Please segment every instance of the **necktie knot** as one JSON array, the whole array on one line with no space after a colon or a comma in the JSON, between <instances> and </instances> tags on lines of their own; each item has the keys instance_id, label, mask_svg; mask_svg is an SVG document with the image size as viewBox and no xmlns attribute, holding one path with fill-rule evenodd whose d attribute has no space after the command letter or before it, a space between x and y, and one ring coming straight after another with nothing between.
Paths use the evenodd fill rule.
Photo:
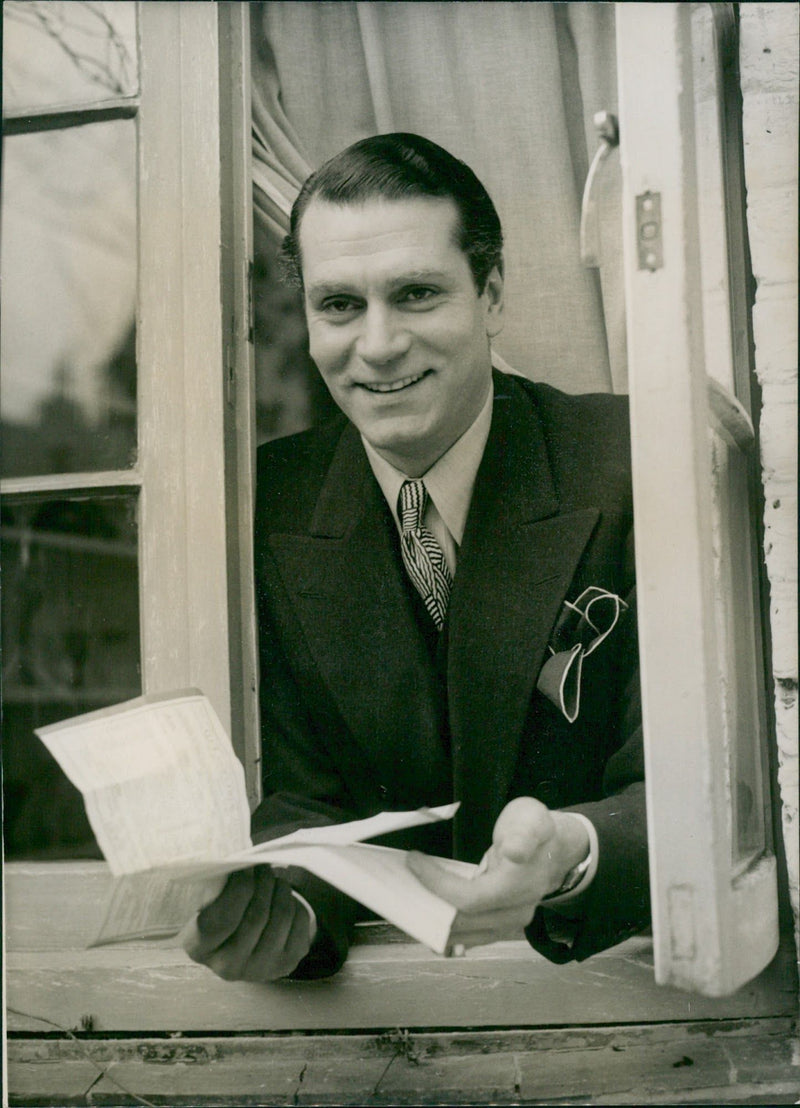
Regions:
<instances>
[{"instance_id":1,"label":"necktie knot","mask_svg":"<svg viewBox=\"0 0 800 1108\"><path fill-rule=\"evenodd\" d=\"M424 526L423 519L428 500L428 492L422 480L406 480L401 487L398 499L398 512L401 528L401 550L404 564L409 577L422 598L428 612L440 631L443 626L452 582L452 578L442 550L433 534Z\"/></svg>"},{"instance_id":2,"label":"necktie knot","mask_svg":"<svg viewBox=\"0 0 800 1108\"><path fill-rule=\"evenodd\" d=\"M401 529L404 534L421 529L428 498L428 492L422 480L406 480L400 488L398 505Z\"/></svg>"}]
</instances>

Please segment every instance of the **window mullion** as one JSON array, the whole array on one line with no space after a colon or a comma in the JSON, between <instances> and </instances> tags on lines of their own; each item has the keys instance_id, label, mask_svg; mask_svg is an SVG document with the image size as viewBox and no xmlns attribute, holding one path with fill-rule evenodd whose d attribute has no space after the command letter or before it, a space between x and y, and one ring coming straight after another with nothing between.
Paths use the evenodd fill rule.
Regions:
<instances>
[{"instance_id":1,"label":"window mullion","mask_svg":"<svg viewBox=\"0 0 800 1108\"><path fill-rule=\"evenodd\" d=\"M255 475L255 385L251 280L253 252L250 51L250 11L247 3L218 4L220 45L220 103L222 255L222 310L226 381L226 456L228 527L231 554L228 569L230 613L231 737L244 766L249 800L254 807L260 799L260 738L258 720L257 640L253 575L253 510Z\"/></svg>"},{"instance_id":2,"label":"window mullion","mask_svg":"<svg viewBox=\"0 0 800 1108\"><path fill-rule=\"evenodd\" d=\"M12 497L39 498L49 498L55 495L68 495L72 493L101 492L123 492L137 489L141 484L141 477L137 470L116 470L95 472L54 474L9 478L4 478L0 483L0 495L7 500Z\"/></svg>"},{"instance_id":3,"label":"window mullion","mask_svg":"<svg viewBox=\"0 0 800 1108\"><path fill-rule=\"evenodd\" d=\"M115 98L97 102L63 105L56 108L29 108L19 112L12 112L3 116L3 131L5 135L27 134L39 131L54 131L94 123L133 118L137 115L139 103L138 96L123 98Z\"/></svg>"},{"instance_id":4,"label":"window mullion","mask_svg":"<svg viewBox=\"0 0 800 1108\"><path fill-rule=\"evenodd\" d=\"M142 67L139 145L140 213L139 322L138 339L140 427L139 462L143 485L140 504L142 665L145 693L197 686L209 697L226 729L230 728L224 450L224 385L220 290L220 190L218 41L216 4L141 4L139 9Z\"/></svg>"}]
</instances>

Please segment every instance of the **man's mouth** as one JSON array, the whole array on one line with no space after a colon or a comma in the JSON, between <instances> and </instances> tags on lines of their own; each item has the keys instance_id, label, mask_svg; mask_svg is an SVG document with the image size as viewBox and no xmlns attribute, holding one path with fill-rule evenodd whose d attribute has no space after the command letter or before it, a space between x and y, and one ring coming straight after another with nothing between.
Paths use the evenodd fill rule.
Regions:
<instances>
[{"instance_id":1,"label":"man's mouth","mask_svg":"<svg viewBox=\"0 0 800 1108\"><path fill-rule=\"evenodd\" d=\"M375 393L384 394L397 392L407 388L415 384L426 376L430 371L426 370L423 372L390 382L359 382L360 386L368 391Z\"/></svg>"}]
</instances>

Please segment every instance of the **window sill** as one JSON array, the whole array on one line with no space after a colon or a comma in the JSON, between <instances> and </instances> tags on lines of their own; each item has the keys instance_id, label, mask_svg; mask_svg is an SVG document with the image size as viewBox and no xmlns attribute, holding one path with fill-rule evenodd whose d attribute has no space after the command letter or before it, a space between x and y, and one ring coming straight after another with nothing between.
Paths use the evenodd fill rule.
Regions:
<instances>
[{"instance_id":1,"label":"window sill","mask_svg":"<svg viewBox=\"0 0 800 1108\"><path fill-rule=\"evenodd\" d=\"M154 1104L187 1105L497 1103L687 1103L794 1103L798 1084L793 1021L797 997L791 945L784 949L765 973L734 996L714 1001L654 985L651 940L637 937L580 965L552 966L521 941L470 951L465 959L444 960L384 927L364 929L342 972L330 980L262 986L226 983L190 961L175 943L139 943L88 949L111 882L104 862L6 865L8 1103L13 1106L87 1104L124 1104L141 1097Z\"/></svg>"},{"instance_id":2,"label":"window sill","mask_svg":"<svg viewBox=\"0 0 800 1108\"><path fill-rule=\"evenodd\" d=\"M796 1104L798 1071L792 1022L788 1019L734 1022L536 1030L418 1033L397 1029L376 1035L146 1037L102 1039L82 1036L80 1041L12 1040L8 1045L10 1107L134 1103L134 1095L150 1103L171 1106L228 1105L232 1108L270 1104L346 1105L495 1104Z\"/></svg>"},{"instance_id":3,"label":"window sill","mask_svg":"<svg viewBox=\"0 0 800 1108\"><path fill-rule=\"evenodd\" d=\"M442 959L416 943L385 940L385 929L355 944L344 970L331 979L308 982L281 982L266 986L225 982L189 960L175 941L134 943L86 949L98 925L111 879L103 862L75 863L11 863L6 866L6 984L10 1031L29 1033L80 1028L89 1016L95 1032L207 1032L221 1033L477 1027L508 1028L792 1016L797 1000L793 948L786 945L765 972L730 998L712 999L653 984L652 940L638 936L581 964L552 965L520 940L472 950L462 959Z\"/></svg>"}]
</instances>

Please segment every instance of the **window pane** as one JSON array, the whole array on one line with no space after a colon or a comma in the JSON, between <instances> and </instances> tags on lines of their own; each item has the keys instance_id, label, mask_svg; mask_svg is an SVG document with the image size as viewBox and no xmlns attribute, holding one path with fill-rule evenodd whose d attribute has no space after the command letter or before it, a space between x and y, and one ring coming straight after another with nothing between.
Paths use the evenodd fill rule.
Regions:
<instances>
[{"instance_id":1,"label":"window pane","mask_svg":"<svg viewBox=\"0 0 800 1108\"><path fill-rule=\"evenodd\" d=\"M2 556L4 591L2 614L3 754L6 857L92 856L97 852L81 798L33 732L33 728L137 696L140 692L138 591L135 496L5 502L2 514Z\"/></svg>"},{"instance_id":2,"label":"window pane","mask_svg":"<svg viewBox=\"0 0 800 1108\"><path fill-rule=\"evenodd\" d=\"M713 434L711 448L712 468L715 490L712 512L715 580L717 595L717 627L721 668L719 687L726 735L731 799L731 845L733 866L743 866L767 848L765 818L766 805L764 732L760 708L758 683L761 679L754 643L755 629L750 529L752 525L748 513L748 458Z\"/></svg>"},{"instance_id":3,"label":"window pane","mask_svg":"<svg viewBox=\"0 0 800 1108\"><path fill-rule=\"evenodd\" d=\"M134 121L117 121L61 130L6 137L4 144L4 178L2 228L2 316L0 413L4 424L2 472L5 477L122 468L136 461L136 377L134 319L136 280L136 137Z\"/></svg>"},{"instance_id":4,"label":"window pane","mask_svg":"<svg viewBox=\"0 0 800 1108\"><path fill-rule=\"evenodd\" d=\"M135 12L134 2L91 2L47 0L6 1L3 5L3 94L5 111L17 113L26 108L41 108L80 103L93 103L119 96L134 96L138 90Z\"/></svg>"},{"instance_id":5,"label":"window pane","mask_svg":"<svg viewBox=\"0 0 800 1108\"><path fill-rule=\"evenodd\" d=\"M730 789L732 860L734 866L743 866L767 847L764 729L759 690L763 678L754 644L756 633L755 580L747 455L711 434L711 469L714 490L712 516L717 604L716 616L720 664L719 687L724 725ZM738 141L735 135L723 134L721 104L725 91L720 65L721 43L715 28L711 5L701 4L692 9L693 62L704 344L706 372L729 393L736 392L731 298L736 294L729 276L729 221L741 217L731 204L723 161L725 144Z\"/></svg>"}]
</instances>

